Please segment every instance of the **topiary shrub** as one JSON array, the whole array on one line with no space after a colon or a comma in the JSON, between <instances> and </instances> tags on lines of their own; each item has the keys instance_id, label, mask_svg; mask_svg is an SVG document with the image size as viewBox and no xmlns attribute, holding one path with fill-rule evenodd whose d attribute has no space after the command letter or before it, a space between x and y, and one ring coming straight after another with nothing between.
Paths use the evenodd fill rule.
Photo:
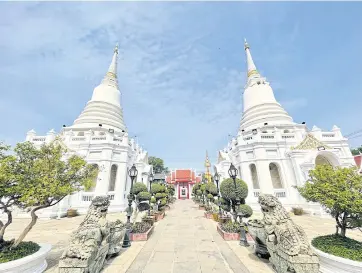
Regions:
<instances>
[{"instance_id":1,"label":"topiary shrub","mask_svg":"<svg viewBox=\"0 0 362 273\"><path fill-rule=\"evenodd\" d=\"M156 200L158 200L164 198L164 197L163 193L156 193L155 196Z\"/></svg>"},{"instance_id":2,"label":"topiary shrub","mask_svg":"<svg viewBox=\"0 0 362 273\"><path fill-rule=\"evenodd\" d=\"M223 198L230 201L235 201L237 197L242 201L248 196L248 189L247 185L244 181L240 179L236 179L236 186L237 190L235 190L234 182L232 178L228 178L224 180L223 180L220 186L220 191ZM238 196L237 195L238 192Z\"/></svg>"},{"instance_id":3,"label":"topiary shrub","mask_svg":"<svg viewBox=\"0 0 362 273\"><path fill-rule=\"evenodd\" d=\"M252 208L248 205L244 204L242 204L236 208L236 210L238 214L239 215L244 218L250 218L248 217L252 216L253 212Z\"/></svg>"},{"instance_id":4,"label":"topiary shrub","mask_svg":"<svg viewBox=\"0 0 362 273\"><path fill-rule=\"evenodd\" d=\"M218 194L217 188L215 184L209 182L209 184L208 182L205 186L205 189L207 194L212 194L213 196L217 196Z\"/></svg>"},{"instance_id":5,"label":"topiary shrub","mask_svg":"<svg viewBox=\"0 0 362 273\"><path fill-rule=\"evenodd\" d=\"M18 246L14 248L10 249L12 242L4 242L2 248L0 252L0 263L4 263L16 260L27 256L33 254L39 250L40 246L37 244L33 242L20 242Z\"/></svg>"},{"instance_id":6,"label":"topiary shrub","mask_svg":"<svg viewBox=\"0 0 362 273\"><path fill-rule=\"evenodd\" d=\"M166 187L163 185L157 183L153 183L151 186L151 193L153 194L160 193L164 193L166 191Z\"/></svg>"},{"instance_id":7,"label":"topiary shrub","mask_svg":"<svg viewBox=\"0 0 362 273\"><path fill-rule=\"evenodd\" d=\"M224 232L231 233L239 233L240 231L240 227L239 223L230 221L229 221L225 223L223 223L221 224L221 228Z\"/></svg>"},{"instance_id":8,"label":"topiary shrub","mask_svg":"<svg viewBox=\"0 0 362 273\"><path fill-rule=\"evenodd\" d=\"M202 191L201 190L197 190L196 194L199 196L201 196L202 195Z\"/></svg>"},{"instance_id":9,"label":"topiary shrub","mask_svg":"<svg viewBox=\"0 0 362 273\"><path fill-rule=\"evenodd\" d=\"M142 202L138 204L138 209L140 212L148 210L150 207L149 203L147 202Z\"/></svg>"},{"instance_id":10,"label":"topiary shrub","mask_svg":"<svg viewBox=\"0 0 362 273\"><path fill-rule=\"evenodd\" d=\"M139 192L137 195L137 199L140 201L147 201L151 199L151 194L148 192Z\"/></svg>"},{"instance_id":11,"label":"topiary shrub","mask_svg":"<svg viewBox=\"0 0 362 273\"><path fill-rule=\"evenodd\" d=\"M331 235L321 236L317 237L312 240L312 245L323 252L336 256L344 258L355 261L362 262L362 242L357 241L343 236L333 234L335 235Z\"/></svg>"},{"instance_id":12,"label":"topiary shrub","mask_svg":"<svg viewBox=\"0 0 362 273\"><path fill-rule=\"evenodd\" d=\"M219 200L220 202L220 206L224 211L229 212L231 211L231 208L230 201L227 200L221 197Z\"/></svg>"},{"instance_id":13,"label":"topiary shrub","mask_svg":"<svg viewBox=\"0 0 362 273\"><path fill-rule=\"evenodd\" d=\"M296 215L303 215L304 211L303 212L303 208L297 207L293 207L292 210L293 214Z\"/></svg>"},{"instance_id":14,"label":"topiary shrub","mask_svg":"<svg viewBox=\"0 0 362 273\"><path fill-rule=\"evenodd\" d=\"M136 195L141 192L148 192L147 186L144 184L140 182L138 182L134 184L133 187L132 192L135 196Z\"/></svg>"},{"instance_id":15,"label":"topiary shrub","mask_svg":"<svg viewBox=\"0 0 362 273\"><path fill-rule=\"evenodd\" d=\"M131 232L134 233L144 233L148 231L151 227L151 224L148 222L137 222L133 224Z\"/></svg>"},{"instance_id":16,"label":"topiary shrub","mask_svg":"<svg viewBox=\"0 0 362 273\"><path fill-rule=\"evenodd\" d=\"M151 197L150 202L153 204L157 203L156 202L156 198L155 197Z\"/></svg>"}]
</instances>

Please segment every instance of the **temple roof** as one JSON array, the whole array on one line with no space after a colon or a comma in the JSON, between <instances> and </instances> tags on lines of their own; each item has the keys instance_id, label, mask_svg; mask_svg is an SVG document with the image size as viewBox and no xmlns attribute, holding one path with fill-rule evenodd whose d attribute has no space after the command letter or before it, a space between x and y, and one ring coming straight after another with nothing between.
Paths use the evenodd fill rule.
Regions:
<instances>
[{"instance_id":1,"label":"temple roof","mask_svg":"<svg viewBox=\"0 0 362 273\"><path fill-rule=\"evenodd\" d=\"M290 148L293 150L312 150L320 148L318 147L323 147L326 149L330 149L332 148L320 141L316 138L310 133L308 133L304 139L300 144L295 147Z\"/></svg>"}]
</instances>

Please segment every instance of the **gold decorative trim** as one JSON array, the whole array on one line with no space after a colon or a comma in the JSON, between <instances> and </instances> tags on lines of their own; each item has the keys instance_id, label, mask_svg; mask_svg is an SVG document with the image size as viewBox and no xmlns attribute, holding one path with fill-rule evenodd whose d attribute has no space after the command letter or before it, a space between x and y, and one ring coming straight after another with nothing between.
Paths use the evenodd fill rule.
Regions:
<instances>
[{"instance_id":1,"label":"gold decorative trim","mask_svg":"<svg viewBox=\"0 0 362 273\"><path fill-rule=\"evenodd\" d=\"M258 70L252 70L248 72L247 75L249 77L254 74L260 74L256 71Z\"/></svg>"},{"instance_id":2,"label":"gold decorative trim","mask_svg":"<svg viewBox=\"0 0 362 273\"><path fill-rule=\"evenodd\" d=\"M307 134L307 135L301 143L295 147L291 147L291 150L315 150L319 148L320 147L324 147L324 149L332 149L331 147L327 145L320 141L316 138L310 133Z\"/></svg>"}]
</instances>

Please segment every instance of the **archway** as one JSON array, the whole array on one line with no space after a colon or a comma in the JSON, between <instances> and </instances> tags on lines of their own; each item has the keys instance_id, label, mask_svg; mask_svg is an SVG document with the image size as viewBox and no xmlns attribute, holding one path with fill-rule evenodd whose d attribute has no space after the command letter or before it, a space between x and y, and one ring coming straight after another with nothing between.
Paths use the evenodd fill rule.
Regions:
<instances>
[{"instance_id":1,"label":"archway","mask_svg":"<svg viewBox=\"0 0 362 273\"><path fill-rule=\"evenodd\" d=\"M260 189L259 181L258 180L258 176L255 164L250 164L249 169L250 167L251 176L254 190L255 189Z\"/></svg>"},{"instance_id":2,"label":"archway","mask_svg":"<svg viewBox=\"0 0 362 273\"><path fill-rule=\"evenodd\" d=\"M115 191L115 186L117 173L117 169L118 169L117 165L112 165L110 173L110 179L108 189L108 191Z\"/></svg>"},{"instance_id":3,"label":"archway","mask_svg":"<svg viewBox=\"0 0 362 273\"><path fill-rule=\"evenodd\" d=\"M315 165L317 166L320 165L328 165L333 166L331 162L329 161L327 157L320 154L316 157L315 161Z\"/></svg>"},{"instance_id":4,"label":"archway","mask_svg":"<svg viewBox=\"0 0 362 273\"><path fill-rule=\"evenodd\" d=\"M272 181L273 188L276 189L282 189L283 187L282 181L280 176L280 172L278 166L274 163L270 163L269 165L269 169Z\"/></svg>"},{"instance_id":5,"label":"archway","mask_svg":"<svg viewBox=\"0 0 362 273\"><path fill-rule=\"evenodd\" d=\"M92 187L88 190L86 191L89 192L94 192L96 187L98 178L99 168L98 164L92 164L92 166L96 168L97 172L97 174L94 179L93 182L93 183Z\"/></svg>"}]
</instances>

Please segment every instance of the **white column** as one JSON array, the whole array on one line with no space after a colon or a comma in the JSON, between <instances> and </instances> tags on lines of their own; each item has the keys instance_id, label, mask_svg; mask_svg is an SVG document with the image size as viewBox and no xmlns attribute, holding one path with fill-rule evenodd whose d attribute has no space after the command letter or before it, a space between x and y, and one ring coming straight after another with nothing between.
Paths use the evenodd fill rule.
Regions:
<instances>
[{"instance_id":1,"label":"white column","mask_svg":"<svg viewBox=\"0 0 362 273\"><path fill-rule=\"evenodd\" d=\"M115 200L114 198L115 203L120 204L124 203L123 202L124 196L124 188L126 181L126 175L127 167L126 163L122 163L118 164L116 180L115 185Z\"/></svg>"},{"instance_id":2,"label":"white column","mask_svg":"<svg viewBox=\"0 0 362 273\"><path fill-rule=\"evenodd\" d=\"M256 167L259 180L259 184L261 192L264 193L270 194L274 194L274 191L270 174L269 166L269 162L267 161L257 161L256 163Z\"/></svg>"},{"instance_id":3,"label":"white column","mask_svg":"<svg viewBox=\"0 0 362 273\"><path fill-rule=\"evenodd\" d=\"M100 164L100 170L98 175L97 184L95 190L95 195L106 195L108 191L108 189L110 177L111 162L106 161L102 161Z\"/></svg>"}]
</instances>

